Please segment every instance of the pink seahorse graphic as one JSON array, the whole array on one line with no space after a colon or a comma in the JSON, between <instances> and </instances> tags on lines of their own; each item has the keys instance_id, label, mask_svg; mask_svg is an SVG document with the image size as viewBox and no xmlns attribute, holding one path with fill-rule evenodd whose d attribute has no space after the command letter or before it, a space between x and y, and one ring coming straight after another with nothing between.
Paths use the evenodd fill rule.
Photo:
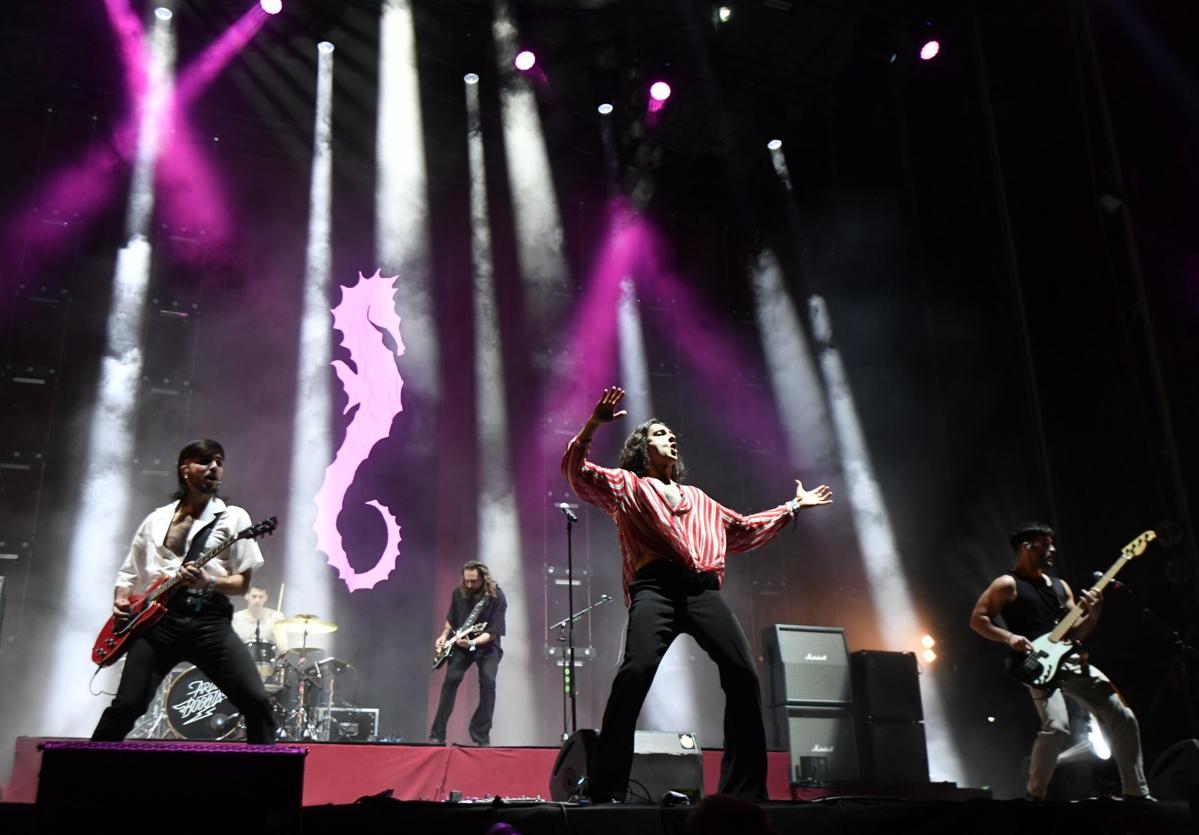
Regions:
<instances>
[{"instance_id":1,"label":"pink seahorse graphic","mask_svg":"<svg viewBox=\"0 0 1199 835\"><path fill-rule=\"evenodd\" d=\"M336 524L347 494L359 468L369 457L374 447L389 435L392 420L402 411L401 394L403 383L396 364L396 357L403 355L405 350L400 331L400 319L395 310L395 282L399 276L384 277L379 270L367 279L360 271L356 285L342 288L342 300L332 311L335 329L343 334L341 345L348 349L354 368L339 360L331 362L348 399L344 414L359 406L347 428L344 440L326 471L323 483L315 498L317 509L315 525L316 545L350 590L369 589L386 579L394 569L399 555L400 527L389 509L373 498L366 503L377 510L388 533L385 547L372 569L358 573L350 564ZM384 342L383 333L390 335L396 347L394 351Z\"/></svg>"}]
</instances>

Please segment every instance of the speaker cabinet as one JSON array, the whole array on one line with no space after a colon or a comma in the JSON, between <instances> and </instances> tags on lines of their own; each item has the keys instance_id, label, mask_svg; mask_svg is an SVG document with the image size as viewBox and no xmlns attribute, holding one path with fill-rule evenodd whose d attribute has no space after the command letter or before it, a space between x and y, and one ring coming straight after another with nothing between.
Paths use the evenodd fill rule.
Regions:
<instances>
[{"instance_id":1,"label":"speaker cabinet","mask_svg":"<svg viewBox=\"0 0 1199 835\"><path fill-rule=\"evenodd\" d=\"M634 757L630 775L629 798L657 802L665 792L672 791L684 794L696 803L703 797L703 763L702 752L694 733L680 732L635 731Z\"/></svg>"},{"instance_id":2,"label":"speaker cabinet","mask_svg":"<svg viewBox=\"0 0 1199 835\"><path fill-rule=\"evenodd\" d=\"M860 717L870 720L918 722L924 719L920 692L918 666L915 654L910 652L858 651L851 655L852 684L855 697L855 707Z\"/></svg>"},{"instance_id":3,"label":"speaker cabinet","mask_svg":"<svg viewBox=\"0 0 1199 835\"><path fill-rule=\"evenodd\" d=\"M929 772L925 728L922 722L865 721L859 725L860 748L863 780L872 785L885 787L929 782Z\"/></svg>"},{"instance_id":4,"label":"speaker cabinet","mask_svg":"<svg viewBox=\"0 0 1199 835\"><path fill-rule=\"evenodd\" d=\"M628 799L655 802L667 791L683 793L695 802L703 797L703 757L694 733L674 732L636 731L634 741L634 755L629 780ZM563 745L555 761L549 787L551 799L561 802L579 799L583 779L591 772L600 734L592 729L583 729L573 734Z\"/></svg>"},{"instance_id":5,"label":"speaker cabinet","mask_svg":"<svg viewBox=\"0 0 1199 835\"><path fill-rule=\"evenodd\" d=\"M1199 740L1188 739L1176 743L1165 751L1156 759L1148 777L1151 793L1161 801L1190 801L1193 809L1199 800Z\"/></svg>"},{"instance_id":6,"label":"speaker cabinet","mask_svg":"<svg viewBox=\"0 0 1199 835\"><path fill-rule=\"evenodd\" d=\"M764 630L763 641L766 666L766 697L770 706L795 705L829 708L848 708L853 700L847 648L843 628L787 625L775 625Z\"/></svg>"},{"instance_id":7,"label":"speaker cabinet","mask_svg":"<svg viewBox=\"0 0 1199 835\"><path fill-rule=\"evenodd\" d=\"M784 742L791 755L791 782L811 786L819 786L837 782L857 782L860 777L853 716L850 710L777 706L771 709L776 736Z\"/></svg>"},{"instance_id":8,"label":"speaker cabinet","mask_svg":"<svg viewBox=\"0 0 1199 835\"><path fill-rule=\"evenodd\" d=\"M134 821L158 821L169 831L177 823L187 832L244 830L259 833L292 833L300 831L305 749L300 747L209 743L189 743L48 741L42 744L42 762L36 802L38 832L73 831L84 815L89 833L128 832Z\"/></svg>"},{"instance_id":9,"label":"speaker cabinet","mask_svg":"<svg viewBox=\"0 0 1199 835\"><path fill-rule=\"evenodd\" d=\"M583 780L588 776L598 742L598 732L593 729L581 729L570 736L563 744L555 761L549 784L549 791L552 801L563 802L577 800L581 792Z\"/></svg>"}]
</instances>

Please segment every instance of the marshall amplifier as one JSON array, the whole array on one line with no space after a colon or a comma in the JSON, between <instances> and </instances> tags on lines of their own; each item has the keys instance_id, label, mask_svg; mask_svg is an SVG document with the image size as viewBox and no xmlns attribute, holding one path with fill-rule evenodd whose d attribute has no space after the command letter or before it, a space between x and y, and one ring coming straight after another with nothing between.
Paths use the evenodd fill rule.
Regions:
<instances>
[{"instance_id":1,"label":"marshall amplifier","mask_svg":"<svg viewBox=\"0 0 1199 835\"><path fill-rule=\"evenodd\" d=\"M763 641L765 660L765 693L768 706L797 706L848 709L853 701L849 659L843 628L788 625L775 625L764 630Z\"/></svg>"},{"instance_id":2,"label":"marshall amplifier","mask_svg":"<svg viewBox=\"0 0 1199 835\"><path fill-rule=\"evenodd\" d=\"M771 710L776 736L784 742L791 755L791 783L814 787L823 786L833 783L856 783L860 777L853 716L850 710L777 706Z\"/></svg>"}]
</instances>

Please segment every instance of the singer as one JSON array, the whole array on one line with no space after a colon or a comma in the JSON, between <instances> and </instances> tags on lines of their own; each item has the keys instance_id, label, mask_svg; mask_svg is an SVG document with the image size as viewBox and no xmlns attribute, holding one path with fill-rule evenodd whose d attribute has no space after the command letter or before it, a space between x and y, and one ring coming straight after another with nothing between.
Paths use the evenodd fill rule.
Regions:
<instances>
[{"instance_id":1,"label":"singer","mask_svg":"<svg viewBox=\"0 0 1199 835\"><path fill-rule=\"evenodd\" d=\"M248 743L273 744L276 726L264 686L250 655L231 627L232 605L229 597L245 594L253 571L265 562L254 539L239 540L223 554L199 568L189 563L251 525L246 510L223 502L217 495L223 475L224 451L218 442L204 438L187 444L178 455L176 500L153 511L141 524L117 576L112 613L118 617L129 614L129 596L144 590L163 574L185 577L186 590L172 595L164 618L131 643L115 698L102 715L91 739L99 741L122 741L147 708L166 673L180 661L192 662L224 693L245 719Z\"/></svg>"},{"instance_id":2,"label":"singer","mask_svg":"<svg viewBox=\"0 0 1199 835\"><path fill-rule=\"evenodd\" d=\"M716 661L726 699L724 748L719 792L753 800L766 800L766 742L760 706L760 690L752 649L733 613L719 592L723 580L726 554L749 551L770 542L803 508L828 504L833 500L827 485L806 491L798 481L794 499L769 510L746 516L721 505L696 487L680 484L684 474L676 436L664 422L653 418L635 428L624 444L618 469L604 468L589 461L586 454L597 428L627 415L616 410L624 396L622 388L605 388L585 426L568 446L561 464L565 477L580 498L603 509L615 520L622 557L625 599L629 607L625 654L613 684L603 718L596 758L587 789L593 803L625 798L632 761L635 724L662 657L677 634L688 633Z\"/></svg>"},{"instance_id":3,"label":"singer","mask_svg":"<svg viewBox=\"0 0 1199 835\"><path fill-rule=\"evenodd\" d=\"M1109 679L1096 666L1071 659L1064 662L1058 674L1047 687L1027 687L1042 724L1031 752L1027 789L1028 800L1044 800L1061 751L1070 743L1071 737L1065 694L1091 712L1105 726L1121 780L1125 797L1132 800L1151 799L1145 778L1138 723L1134 714ZM1014 569L996 578L980 596L970 618L970 627L984 638L1005 644L1013 653L1024 655L1034 649L1030 640L1052 630L1062 613L1074 605L1074 597L1067 583L1046 573L1056 554L1053 529L1043 524L1030 522L1012 533L1008 540L1018 559ZM1080 606L1086 613L1068 637L1079 641L1090 635L1097 626L1102 606L1102 598L1088 589L1081 592Z\"/></svg>"}]
</instances>

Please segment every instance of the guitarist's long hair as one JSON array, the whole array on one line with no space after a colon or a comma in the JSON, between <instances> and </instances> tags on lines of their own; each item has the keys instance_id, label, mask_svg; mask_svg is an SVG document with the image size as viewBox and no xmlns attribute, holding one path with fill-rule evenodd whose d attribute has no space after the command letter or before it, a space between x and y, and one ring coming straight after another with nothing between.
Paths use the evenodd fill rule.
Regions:
<instances>
[{"instance_id":1,"label":"guitarist's long hair","mask_svg":"<svg viewBox=\"0 0 1199 835\"><path fill-rule=\"evenodd\" d=\"M487 566L483 563L472 559L463 565L462 571L473 570L477 571L484 585L484 590L488 597L496 597L497 586ZM465 580L461 584L461 591L464 599L469 598L470 592L466 587Z\"/></svg>"}]
</instances>

